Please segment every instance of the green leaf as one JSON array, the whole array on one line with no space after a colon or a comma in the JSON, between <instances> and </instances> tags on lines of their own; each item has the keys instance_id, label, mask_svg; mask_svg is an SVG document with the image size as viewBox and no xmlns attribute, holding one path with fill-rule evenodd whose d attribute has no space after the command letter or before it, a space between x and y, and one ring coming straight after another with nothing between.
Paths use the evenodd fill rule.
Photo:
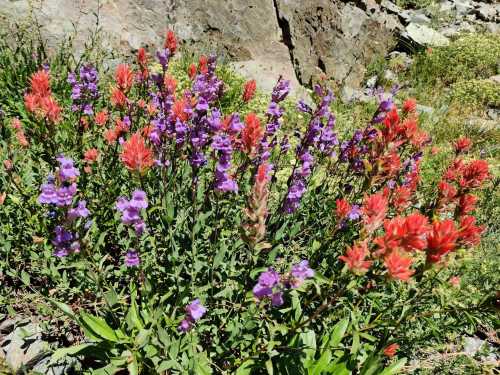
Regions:
<instances>
[{"instance_id":1,"label":"green leaf","mask_svg":"<svg viewBox=\"0 0 500 375\"><path fill-rule=\"evenodd\" d=\"M406 358L402 358L395 363L383 370L379 375L391 375L398 374L400 371L405 365L407 360Z\"/></svg>"},{"instance_id":2,"label":"green leaf","mask_svg":"<svg viewBox=\"0 0 500 375\"><path fill-rule=\"evenodd\" d=\"M139 370L137 360L134 355L132 361L128 364L127 369L129 373L129 375L137 375L139 374Z\"/></svg>"},{"instance_id":3,"label":"green leaf","mask_svg":"<svg viewBox=\"0 0 500 375\"><path fill-rule=\"evenodd\" d=\"M225 243L222 243L217 253L214 258L213 267L214 268L218 268L218 267L222 262L227 251L227 247Z\"/></svg>"},{"instance_id":4,"label":"green leaf","mask_svg":"<svg viewBox=\"0 0 500 375\"><path fill-rule=\"evenodd\" d=\"M198 375L208 375L212 374L212 370L210 366L209 362L205 355L200 355L199 357L198 355L195 365L195 374Z\"/></svg>"},{"instance_id":5,"label":"green leaf","mask_svg":"<svg viewBox=\"0 0 500 375\"><path fill-rule=\"evenodd\" d=\"M235 375L250 375L253 367L253 365L256 363L251 359L244 362L243 363L236 371Z\"/></svg>"},{"instance_id":6,"label":"green leaf","mask_svg":"<svg viewBox=\"0 0 500 375\"><path fill-rule=\"evenodd\" d=\"M82 323L95 334L100 337L109 341L118 342L119 340L114 330L108 325L104 319L82 312L81 317Z\"/></svg>"},{"instance_id":7,"label":"green leaf","mask_svg":"<svg viewBox=\"0 0 500 375\"><path fill-rule=\"evenodd\" d=\"M30 285L30 277L28 273L27 273L23 270L21 273L21 279L24 284L28 286Z\"/></svg>"},{"instance_id":8,"label":"green leaf","mask_svg":"<svg viewBox=\"0 0 500 375\"><path fill-rule=\"evenodd\" d=\"M49 302L56 308L60 310L67 316L74 320L78 320L77 319L71 307L66 304L50 299Z\"/></svg>"},{"instance_id":9,"label":"green leaf","mask_svg":"<svg viewBox=\"0 0 500 375\"><path fill-rule=\"evenodd\" d=\"M326 368L330 363L331 361L332 355L330 350L326 350L321 356L319 360L318 360L310 373L312 375L320 375Z\"/></svg>"},{"instance_id":10,"label":"green leaf","mask_svg":"<svg viewBox=\"0 0 500 375\"><path fill-rule=\"evenodd\" d=\"M51 363L55 363L56 362L60 359L68 355L73 355L77 354L86 349L91 347L95 347L96 346L92 343L86 343L74 346L73 346L66 348L60 348L58 349L52 354L51 359Z\"/></svg>"},{"instance_id":11,"label":"green leaf","mask_svg":"<svg viewBox=\"0 0 500 375\"><path fill-rule=\"evenodd\" d=\"M271 359L270 359L265 362L266 369L269 375L273 375L274 371L273 368L273 364Z\"/></svg>"},{"instance_id":12,"label":"green leaf","mask_svg":"<svg viewBox=\"0 0 500 375\"><path fill-rule=\"evenodd\" d=\"M330 335L329 347L337 347L340 343L344 336L349 324L349 318L347 317L338 322L334 327L331 336Z\"/></svg>"}]
</instances>

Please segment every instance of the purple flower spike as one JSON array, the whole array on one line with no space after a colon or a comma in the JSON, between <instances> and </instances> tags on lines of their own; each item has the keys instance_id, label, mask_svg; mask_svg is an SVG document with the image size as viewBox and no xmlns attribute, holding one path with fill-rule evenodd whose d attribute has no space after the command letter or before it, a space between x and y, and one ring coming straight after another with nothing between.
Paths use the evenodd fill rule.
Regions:
<instances>
[{"instance_id":1,"label":"purple flower spike","mask_svg":"<svg viewBox=\"0 0 500 375\"><path fill-rule=\"evenodd\" d=\"M206 308L202 305L199 299L196 299L190 303L186 308L186 313L189 319L190 317L192 321L196 321L200 319L206 312Z\"/></svg>"},{"instance_id":2,"label":"purple flower spike","mask_svg":"<svg viewBox=\"0 0 500 375\"><path fill-rule=\"evenodd\" d=\"M139 266L140 262L140 259L138 253L133 249L131 249L126 253L125 258L125 265L128 267L135 267Z\"/></svg>"},{"instance_id":3,"label":"purple flower spike","mask_svg":"<svg viewBox=\"0 0 500 375\"><path fill-rule=\"evenodd\" d=\"M292 278L291 283L291 288L296 288L300 286L305 280L314 276L314 270L311 269L307 260L302 260L301 262L292 266L291 271Z\"/></svg>"},{"instance_id":4,"label":"purple flower spike","mask_svg":"<svg viewBox=\"0 0 500 375\"><path fill-rule=\"evenodd\" d=\"M144 191L140 190L135 190L132 194L132 198L130 201L130 206L135 207L133 208L145 209L149 206L148 205L146 198L146 194Z\"/></svg>"},{"instance_id":5,"label":"purple flower spike","mask_svg":"<svg viewBox=\"0 0 500 375\"><path fill-rule=\"evenodd\" d=\"M69 210L67 216L69 220L73 220L80 217L88 217L90 213L90 212L86 207L86 202L87 201L83 200L78 202L77 207L73 208Z\"/></svg>"},{"instance_id":6,"label":"purple flower spike","mask_svg":"<svg viewBox=\"0 0 500 375\"><path fill-rule=\"evenodd\" d=\"M66 181L70 179L75 178L80 175L79 170L74 167L74 163L72 159L68 158L66 158L62 155L57 158L57 160L60 164L60 166L59 175L62 181Z\"/></svg>"},{"instance_id":7,"label":"purple flower spike","mask_svg":"<svg viewBox=\"0 0 500 375\"><path fill-rule=\"evenodd\" d=\"M269 268L268 271L263 272L259 277L258 282L253 289L253 294L257 299L261 299L266 297L270 297L273 293L273 288L279 285L280 279L280 274L272 268Z\"/></svg>"}]
</instances>

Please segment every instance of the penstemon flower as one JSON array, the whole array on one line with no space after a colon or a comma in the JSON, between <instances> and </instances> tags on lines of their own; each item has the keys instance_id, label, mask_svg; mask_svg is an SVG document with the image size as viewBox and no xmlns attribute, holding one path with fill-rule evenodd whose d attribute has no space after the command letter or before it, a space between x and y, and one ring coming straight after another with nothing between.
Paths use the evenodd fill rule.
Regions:
<instances>
[{"instance_id":1,"label":"penstemon flower","mask_svg":"<svg viewBox=\"0 0 500 375\"><path fill-rule=\"evenodd\" d=\"M201 303L199 299L196 299L186 306L185 311L186 312L185 317L181 322L178 327L179 332L185 332L189 331L193 327L194 323L200 319L206 314L207 310Z\"/></svg>"}]
</instances>

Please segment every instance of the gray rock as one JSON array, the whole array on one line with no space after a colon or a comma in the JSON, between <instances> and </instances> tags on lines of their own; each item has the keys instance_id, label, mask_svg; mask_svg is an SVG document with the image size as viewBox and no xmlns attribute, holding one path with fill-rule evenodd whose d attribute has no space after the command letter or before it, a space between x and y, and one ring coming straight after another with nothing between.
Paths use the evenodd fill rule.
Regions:
<instances>
[{"instance_id":1,"label":"gray rock","mask_svg":"<svg viewBox=\"0 0 500 375\"><path fill-rule=\"evenodd\" d=\"M356 89L348 86L344 86L341 91L341 98L343 103L344 103L367 102L374 99L371 97L361 90Z\"/></svg>"},{"instance_id":2,"label":"gray rock","mask_svg":"<svg viewBox=\"0 0 500 375\"><path fill-rule=\"evenodd\" d=\"M420 105L422 104L417 104L416 109L418 113L432 114L434 112L434 108L428 106Z\"/></svg>"},{"instance_id":3,"label":"gray rock","mask_svg":"<svg viewBox=\"0 0 500 375\"><path fill-rule=\"evenodd\" d=\"M468 355L472 357L477 353L485 342L485 341L480 339L476 337L466 337L464 340L464 347L463 351Z\"/></svg>"},{"instance_id":4,"label":"gray rock","mask_svg":"<svg viewBox=\"0 0 500 375\"><path fill-rule=\"evenodd\" d=\"M452 37L462 33L471 33L476 32L476 27L470 23L464 21L464 22L457 23L455 24L449 25L439 30L440 33L446 37Z\"/></svg>"},{"instance_id":5,"label":"gray rock","mask_svg":"<svg viewBox=\"0 0 500 375\"><path fill-rule=\"evenodd\" d=\"M454 9L454 4L452 1L446 0L444 0L439 3L439 11L445 13L451 13L455 8Z\"/></svg>"},{"instance_id":6,"label":"gray rock","mask_svg":"<svg viewBox=\"0 0 500 375\"><path fill-rule=\"evenodd\" d=\"M375 75L368 79L366 83L366 87L371 89L375 88L375 87L377 83L378 77Z\"/></svg>"},{"instance_id":7,"label":"gray rock","mask_svg":"<svg viewBox=\"0 0 500 375\"><path fill-rule=\"evenodd\" d=\"M418 24L429 24L431 23L431 19L422 12L418 11L415 12L411 13L410 14L410 22Z\"/></svg>"},{"instance_id":8,"label":"gray rock","mask_svg":"<svg viewBox=\"0 0 500 375\"><path fill-rule=\"evenodd\" d=\"M458 15L465 15L470 13L474 8L471 1L469 0L454 0L454 6L456 11Z\"/></svg>"},{"instance_id":9,"label":"gray rock","mask_svg":"<svg viewBox=\"0 0 500 375\"><path fill-rule=\"evenodd\" d=\"M406 35L412 40L416 43L425 46L445 46L449 44L449 39L440 33L433 29L427 26L414 23L410 23L406 28Z\"/></svg>"},{"instance_id":10,"label":"gray rock","mask_svg":"<svg viewBox=\"0 0 500 375\"><path fill-rule=\"evenodd\" d=\"M494 75L496 76L492 76L487 79L495 83L500 84L500 75Z\"/></svg>"},{"instance_id":11,"label":"gray rock","mask_svg":"<svg viewBox=\"0 0 500 375\"><path fill-rule=\"evenodd\" d=\"M484 26L487 31L494 34L499 34L500 36L500 23L490 22L486 23L484 23Z\"/></svg>"},{"instance_id":12,"label":"gray rock","mask_svg":"<svg viewBox=\"0 0 500 375\"><path fill-rule=\"evenodd\" d=\"M488 117L493 120L499 120L500 118L500 110L492 108L489 108L487 112Z\"/></svg>"}]
</instances>

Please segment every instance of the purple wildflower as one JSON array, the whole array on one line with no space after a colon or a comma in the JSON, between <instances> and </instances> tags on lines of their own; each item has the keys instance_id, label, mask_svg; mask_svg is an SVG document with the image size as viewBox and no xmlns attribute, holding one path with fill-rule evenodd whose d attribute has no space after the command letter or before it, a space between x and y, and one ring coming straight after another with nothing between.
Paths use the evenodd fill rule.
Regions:
<instances>
[{"instance_id":1,"label":"purple wildflower","mask_svg":"<svg viewBox=\"0 0 500 375\"><path fill-rule=\"evenodd\" d=\"M140 259L138 254L136 250L132 249L128 250L125 256L125 266L128 267L135 267L139 266L140 262Z\"/></svg>"},{"instance_id":2,"label":"purple wildflower","mask_svg":"<svg viewBox=\"0 0 500 375\"><path fill-rule=\"evenodd\" d=\"M67 217L70 221L80 217L88 217L90 213L86 206L86 200L82 200L78 202L77 207L70 209L67 214Z\"/></svg>"},{"instance_id":3,"label":"purple wildflower","mask_svg":"<svg viewBox=\"0 0 500 375\"><path fill-rule=\"evenodd\" d=\"M314 271L309 267L309 263L307 260L303 260L297 264L293 265L291 269L291 277L292 275L291 286L292 288L296 288L300 287L305 280L314 276Z\"/></svg>"},{"instance_id":4,"label":"purple wildflower","mask_svg":"<svg viewBox=\"0 0 500 375\"><path fill-rule=\"evenodd\" d=\"M182 332L186 332L190 330L195 322L200 319L205 314L207 310L201 303L199 299L196 299L186 306L185 311L186 313L185 317L178 326L178 330Z\"/></svg>"},{"instance_id":5,"label":"purple wildflower","mask_svg":"<svg viewBox=\"0 0 500 375\"><path fill-rule=\"evenodd\" d=\"M65 156L61 155L57 158L57 160L60 164L59 171L59 176L61 180L63 182L73 178L75 178L80 175L78 169L74 167L74 162L72 159L64 157Z\"/></svg>"}]
</instances>

